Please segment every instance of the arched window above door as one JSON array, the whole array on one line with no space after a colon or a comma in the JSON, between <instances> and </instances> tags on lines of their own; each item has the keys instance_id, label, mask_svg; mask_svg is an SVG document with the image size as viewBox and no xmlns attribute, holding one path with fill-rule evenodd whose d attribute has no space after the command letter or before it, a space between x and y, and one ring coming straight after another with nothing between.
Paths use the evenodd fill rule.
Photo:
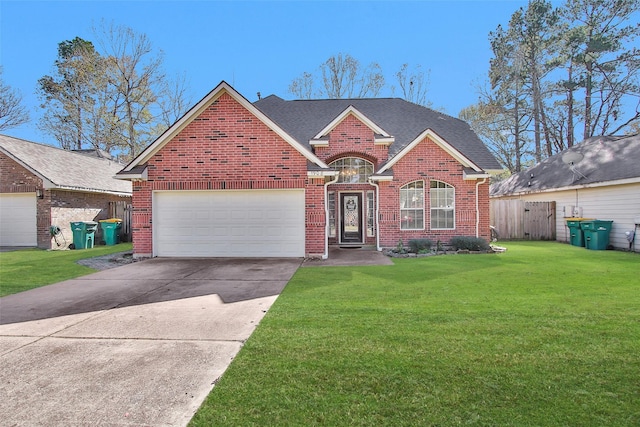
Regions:
<instances>
[{"instance_id":1,"label":"arched window above door","mask_svg":"<svg viewBox=\"0 0 640 427\"><path fill-rule=\"evenodd\" d=\"M361 158L353 157L344 157L329 164L328 165L339 173L337 183L367 183L369 176L373 175L374 168L373 163Z\"/></svg>"}]
</instances>

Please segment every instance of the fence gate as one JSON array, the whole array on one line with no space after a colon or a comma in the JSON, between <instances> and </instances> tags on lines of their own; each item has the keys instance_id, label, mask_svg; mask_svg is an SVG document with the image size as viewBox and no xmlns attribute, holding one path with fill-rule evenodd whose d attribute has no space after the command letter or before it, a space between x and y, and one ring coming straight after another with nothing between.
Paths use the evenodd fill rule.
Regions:
<instances>
[{"instance_id":1,"label":"fence gate","mask_svg":"<svg viewBox=\"0 0 640 427\"><path fill-rule=\"evenodd\" d=\"M554 201L550 202L528 202L516 199L511 200L491 200L491 223L497 230L500 239L507 240L511 239L516 240L556 240L556 204Z\"/></svg>"},{"instance_id":2,"label":"fence gate","mask_svg":"<svg viewBox=\"0 0 640 427\"><path fill-rule=\"evenodd\" d=\"M131 229L132 207L131 203L124 201L117 201L115 202L109 202L109 217L122 219L122 228L120 232L121 241L126 242L131 240Z\"/></svg>"}]
</instances>

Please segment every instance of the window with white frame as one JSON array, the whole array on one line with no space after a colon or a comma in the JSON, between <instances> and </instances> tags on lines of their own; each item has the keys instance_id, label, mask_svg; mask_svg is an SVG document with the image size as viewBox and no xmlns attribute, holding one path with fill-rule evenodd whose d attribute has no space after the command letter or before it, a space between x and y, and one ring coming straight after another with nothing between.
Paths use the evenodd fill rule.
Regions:
<instances>
[{"instance_id":1,"label":"window with white frame","mask_svg":"<svg viewBox=\"0 0 640 427\"><path fill-rule=\"evenodd\" d=\"M401 227L402 230L419 230L424 229L424 181L413 181L400 188L400 205Z\"/></svg>"},{"instance_id":2,"label":"window with white frame","mask_svg":"<svg viewBox=\"0 0 640 427\"><path fill-rule=\"evenodd\" d=\"M366 214L367 222L367 237L374 237L375 233L375 223L374 218L375 220L374 196L374 191L367 191L366 196L366 202L367 210Z\"/></svg>"},{"instance_id":3,"label":"window with white frame","mask_svg":"<svg viewBox=\"0 0 640 427\"><path fill-rule=\"evenodd\" d=\"M336 160L328 165L339 173L337 183L367 183L369 176L373 174L373 164L370 162L364 159L353 157L347 157Z\"/></svg>"},{"instance_id":4,"label":"window with white frame","mask_svg":"<svg viewBox=\"0 0 640 427\"><path fill-rule=\"evenodd\" d=\"M336 237L336 213L335 196L335 192L331 191L333 192L328 192L328 200L329 222L329 237Z\"/></svg>"},{"instance_id":5,"label":"window with white frame","mask_svg":"<svg viewBox=\"0 0 640 427\"><path fill-rule=\"evenodd\" d=\"M431 229L455 229L455 191L454 187L444 182L438 181L430 181L430 202L431 224Z\"/></svg>"}]
</instances>

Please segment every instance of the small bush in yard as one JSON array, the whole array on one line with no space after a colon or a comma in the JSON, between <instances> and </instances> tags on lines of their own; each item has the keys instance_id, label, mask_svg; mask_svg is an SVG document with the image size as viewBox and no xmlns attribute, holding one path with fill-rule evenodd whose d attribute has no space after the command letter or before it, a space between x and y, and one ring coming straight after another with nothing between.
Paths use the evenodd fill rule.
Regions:
<instances>
[{"instance_id":1,"label":"small bush in yard","mask_svg":"<svg viewBox=\"0 0 640 427\"><path fill-rule=\"evenodd\" d=\"M422 253L426 252L430 250L432 245L432 241L428 239L412 239L408 241L410 252L415 253Z\"/></svg>"},{"instance_id":2,"label":"small bush in yard","mask_svg":"<svg viewBox=\"0 0 640 427\"><path fill-rule=\"evenodd\" d=\"M455 250L485 251L490 249L490 245L484 240L480 238L469 236L455 236L450 241L450 246Z\"/></svg>"}]
</instances>

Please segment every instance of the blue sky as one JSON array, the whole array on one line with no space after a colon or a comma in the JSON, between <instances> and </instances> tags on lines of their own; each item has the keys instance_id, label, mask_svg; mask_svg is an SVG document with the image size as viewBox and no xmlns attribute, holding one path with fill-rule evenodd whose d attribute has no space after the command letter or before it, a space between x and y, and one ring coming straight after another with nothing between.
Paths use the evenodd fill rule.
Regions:
<instances>
[{"instance_id":1,"label":"blue sky","mask_svg":"<svg viewBox=\"0 0 640 427\"><path fill-rule=\"evenodd\" d=\"M475 86L485 80L491 55L487 34L501 24L506 26L512 13L527 2L516 0L418 1L162 1L2 1L0 5L0 58L4 83L20 91L31 116L32 122L3 132L12 136L55 145L55 141L37 129L36 124L40 114L35 89L39 78L52 72L59 42L79 37L92 41L91 25L103 19L147 35L155 47L164 51L167 74L186 73L192 102L196 102L224 79L248 99L254 102L258 91L265 97L271 93L290 100L289 83L305 71L314 72L323 61L337 53L348 53L365 65L375 61L379 63L389 83L402 64L420 65L431 72L428 99L437 107L456 117L460 110L478 100ZM382 96L392 96L387 90Z\"/></svg>"}]
</instances>

